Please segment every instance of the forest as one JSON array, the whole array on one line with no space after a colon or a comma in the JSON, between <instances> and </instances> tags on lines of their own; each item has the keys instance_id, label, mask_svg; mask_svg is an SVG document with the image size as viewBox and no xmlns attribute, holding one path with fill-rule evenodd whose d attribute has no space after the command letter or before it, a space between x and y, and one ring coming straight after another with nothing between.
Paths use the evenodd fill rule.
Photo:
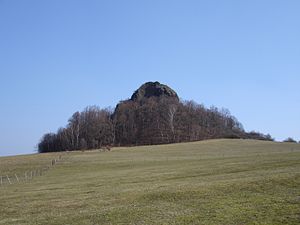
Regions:
<instances>
[{"instance_id":1,"label":"forest","mask_svg":"<svg viewBox=\"0 0 300 225\"><path fill-rule=\"evenodd\" d=\"M268 133L267 135L257 132L246 132L240 122L226 109L214 107L207 108L193 101L185 101L179 100L177 93L167 86L156 82L149 82L142 85L132 96L129 100L121 101L114 110L109 108L103 109L97 106L91 106L87 107L81 112L75 112L68 121L66 126L58 129L57 133L48 133L43 136L38 144L38 152L42 153L47 152L67 151L108 148L115 146L125 146L148 145L164 144L195 141L220 138L236 138L266 140L274 140Z\"/></svg>"}]
</instances>

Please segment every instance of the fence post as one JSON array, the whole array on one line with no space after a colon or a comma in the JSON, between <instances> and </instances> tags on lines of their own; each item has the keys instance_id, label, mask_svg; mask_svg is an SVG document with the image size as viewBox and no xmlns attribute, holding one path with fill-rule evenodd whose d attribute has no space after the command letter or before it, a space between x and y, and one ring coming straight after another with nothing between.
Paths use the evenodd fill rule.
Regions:
<instances>
[{"instance_id":1,"label":"fence post","mask_svg":"<svg viewBox=\"0 0 300 225\"><path fill-rule=\"evenodd\" d=\"M12 184L10 180L8 175L6 175L7 179L10 185L11 184Z\"/></svg>"},{"instance_id":2,"label":"fence post","mask_svg":"<svg viewBox=\"0 0 300 225\"><path fill-rule=\"evenodd\" d=\"M19 179L16 173L15 176L17 180L18 183L19 181Z\"/></svg>"}]
</instances>

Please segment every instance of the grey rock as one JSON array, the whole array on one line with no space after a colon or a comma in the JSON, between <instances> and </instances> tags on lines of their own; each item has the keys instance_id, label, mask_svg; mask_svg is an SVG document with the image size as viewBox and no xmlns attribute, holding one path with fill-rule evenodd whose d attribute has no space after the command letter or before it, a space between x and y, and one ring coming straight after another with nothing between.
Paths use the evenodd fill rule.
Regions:
<instances>
[{"instance_id":1,"label":"grey rock","mask_svg":"<svg viewBox=\"0 0 300 225\"><path fill-rule=\"evenodd\" d=\"M135 101L140 101L146 98L157 97L159 98L164 97L173 98L177 100L179 100L177 93L172 89L166 85L162 84L158 82L148 82L144 84L141 87L133 93L130 100Z\"/></svg>"}]
</instances>

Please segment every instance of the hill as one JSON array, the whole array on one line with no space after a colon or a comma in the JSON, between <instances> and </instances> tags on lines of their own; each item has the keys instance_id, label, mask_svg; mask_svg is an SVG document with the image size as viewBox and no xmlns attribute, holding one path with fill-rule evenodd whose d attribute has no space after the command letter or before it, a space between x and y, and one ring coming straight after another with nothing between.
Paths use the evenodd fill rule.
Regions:
<instances>
[{"instance_id":1,"label":"hill","mask_svg":"<svg viewBox=\"0 0 300 225\"><path fill-rule=\"evenodd\" d=\"M110 152L91 151L81 152L70 152L67 157L43 175L35 178L27 183L19 183L11 185L0 186L0 224L14 224L23 225L27 224L44 225L123 224L248 224L299 224L300 198L300 145L292 143L279 143L263 141L245 140L227 140L221 139L198 142L166 145L115 148ZM57 156L57 153L22 156L0 158L0 172L7 173L29 169L23 162L30 158L32 165L39 166L48 160Z\"/></svg>"},{"instance_id":2,"label":"hill","mask_svg":"<svg viewBox=\"0 0 300 225\"><path fill-rule=\"evenodd\" d=\"M38 145L38 150L42 153L46 152L65 151L100 148L104 146L126 146L149 145L176 143L221 138L245 138L265 140L272 140L271 135L265 135L255 132L246 133L243 128L242 124L226 109L219 109L215 107L207 108L192 101L180 101L176 92L166 85L155 82L147 82L135 91L130 99L120 102L114 110L106 109L102 109L96 106L88 107L82 112L76 112L69 120L67 126L58 130L57 133L49 133L44 135Z\"/></svg>"}]
</instances>

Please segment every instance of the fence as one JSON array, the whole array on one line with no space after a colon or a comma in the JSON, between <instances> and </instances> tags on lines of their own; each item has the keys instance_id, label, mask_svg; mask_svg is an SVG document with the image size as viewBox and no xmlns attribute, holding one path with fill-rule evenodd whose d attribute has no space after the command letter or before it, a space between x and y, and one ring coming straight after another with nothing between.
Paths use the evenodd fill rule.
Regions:
<instances>
[{"instance_id":1,"label":"fence","mask_svg":"<svg viewBox=\"0 0 300 225\"><path fill-rule=\"evenodd\" d=\"M16 184L16 183L27 182L31 181L35 177L41 176L43 175L50 169L63 159L62 155L59 155L59 157L51 160L50 164L47 165L43 167L40 167L26 171L22 173L19 172L19 173L10 174L0 175L0 186Z\"/></svg>"}]
</instances>

